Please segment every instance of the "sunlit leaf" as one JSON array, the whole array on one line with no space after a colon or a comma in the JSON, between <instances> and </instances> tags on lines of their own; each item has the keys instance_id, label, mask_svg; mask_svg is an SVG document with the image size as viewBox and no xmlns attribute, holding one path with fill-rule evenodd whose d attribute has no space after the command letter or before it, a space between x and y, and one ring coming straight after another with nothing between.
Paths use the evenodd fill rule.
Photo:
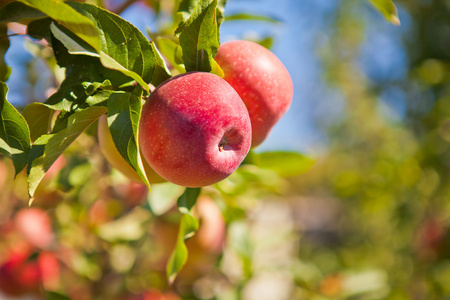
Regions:
<instances>
[{"instance_id":1,"label":"sunlit leaf","mask_svg":"<svg viewBox=\"0 0 450 300\"><path fill-rule=\"evenodd\" d=\"M180 44L183 50L183 58L186 70L187 71L199 71L210 72L213 68L213 58L217 52L219 47L218 25L217 23L216 16L217 0L200 0L193 9L192 13L186 21L181 23L177 29L175 34L179 35Z\"/></svg>"},{"instance_id":2,"label":"sunlit leaf","mask_svg":"<svg viewBox=\"0 0 450 300\"><path fill-rule=\"evenodd\" d=\"M37 102L29 104L25 107L23 111L23 115L30 128L30 136L32 141L36 140L41 135L49 133L51 130L51 124L53 117L56 112L57 111L50 108L50 107L42 103Z\"/></svg>"},{"instance_id":3,"label":"sunlit leaf","mask_svg":"<svg viewBox=\"0 0 450 300\"><path fill-rule=\"evenodd\" d=\"M397 9L393 1L391 0L369 0L383 15L387 20L395 25L400 25L400 21L398 15Z\"/></svg>"},{"instance_id":4,"label":"sunlit leaf","mask_svg":"<svg viewBox=\"0 0 450 300\"><path fill-rule=\"evenodd\" d=\"M67 28L93 47L96 49L100 49L100 45L101 43L99 33L95 22L73 9L67 2L60 0L19 0L22 2L42 12L53 19L57 21L62 25Z\"/></svg>"},{"instance_id":5,"label":"sunlit leaf","mask_svg":"<svg viewBox=\"0 0 450 300\"><path fill-rule=\"evenodd\" d=\"M152 43L133 25L120 17L108 11L97 6L83 3L70 2L70 6L96 23L98 29L98 33L101 38L101 46L98 52L102 63L105 67L118 70L133 78L141 84L144 89L148 89L147 83L151 83L155 86L171 76L170 75L162 59Z\"/></svg>"},{"instance_id":6,"label":"sunlit leaf","mask_svg":"<svg viewBox=\"0 0 450 300\"><path fill-rule=\"evenodd\" d=\"M39 137L34 143L31 149L29 157L28 176L28 190L31 204L33 200L34 193L38 185L50 167L75 139L83 132L103 114L108 110L104 107L93 106L77 112L70 116L68 120L67 127L55 134L45 134Z\"/></svg>"},{"instance_id":7,"label":"sunlit leaf","mask_svg":"<svg viewBox=\"0 0 450 300\"><path fill-rule=\"evenodd\" d=\"M14 165L16 176L26 166L30 149L30 134L28 125L22 115L15 109L13 105L8 102L6 98L8 88L6 84L0 81L0 152L11 159Z\"/></svg>"},{"instance_id":8,"label":"sunlit leaf","mask_svg":"<svg viewBox=\"0 0 450 300\"><path fill-rule=\"evenodd\" d=\"M157 41L158 48L164 56L170 63L178 72L182 73L186 72L184 65L180 64L181 57L178 57L179 54L182 53L179 45L171 39L162 37L158 37L156 43Z\"/></svg>"},{"instance_id":9,"label":"sunlit leaf","mask_svg":"<svg viewBox=\"0 0 450 300\"><path fill-rule=\"evenodd\" d=\"M142 106L141 99L141 95L136 95L131 93L121 92L117 92L112 94L108 100L108 124L110 132L117 149L122 156L136 171L146 185L150 188L150 183L145 172L141 155L139 149L138 135L139 123Z\"/></svg>"},{"instance_id":10,"label":"sunlit leaf","mask_svg":"<svg viewBox=\"0 0 450 300\"><path fill-rule=\"evenodd\" d=\"M176 246L171 255L166 270L168 279L170 283L173 283L178 273L186 263L188 255L188 250L185 244L185 240L193 236L198 229L199 223L197 219L191 214L191 210L196 202L201 190L200 188L186 188L185 192L178 198L177 203L179 210L183 214L180 223Z\"/></svg>"}]
</instances>

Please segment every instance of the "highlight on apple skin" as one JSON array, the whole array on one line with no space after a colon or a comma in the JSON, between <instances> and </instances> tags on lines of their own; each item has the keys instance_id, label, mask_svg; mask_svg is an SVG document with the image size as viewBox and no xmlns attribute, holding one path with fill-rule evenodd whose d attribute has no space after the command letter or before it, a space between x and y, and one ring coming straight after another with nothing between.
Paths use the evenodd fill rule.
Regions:
<instances>
[{"instance_id":1,"label":"highlight on apple skin","mask_svg":"<svg viewBox=\"0 0 450 300\"><path fill-rule=\"evenodd\" d=\"M239 40L224 43L220 46L217 54L214 58L220 66L225 74L224 78L238 93L247 107L250 116L252 127L252 148L256 147L264 141L273 127L288 110L292 101L293 95L293 85L292 80L287 70L280 60L269 50L260 45L249 41Z\"/></svg>"},{"instance_id":2,"label":"highlight on apple skin","mask_svg":"<svg viewBox=\"0 0 450 300\"><path fill-rule=\"evenodd\" d=\"M108 127L107 119L107 115L103 115L99 118L98 125L98 138L101 151L104 156L110 165L119 171L127 177L132 181L142 183L142 180L138 174L126 161L119 152L116 147L112 138L112 136ZM162 178L143 160L144 168L150 183L161 183L167 181Z\"/></svg>"},{"instance_id":3,"label":"highlight on apple skin","mask_svg":"<svg viewBox=\"0 0 450 300\"><path fill-rule=\"evenodd\" d=\"M143 155L149 164L160 176L173 183L187 187L199 187L213 184L224 179L236 170L247 154L251 145L251 124L247 109L236 91L223 79L213 74L204 72L189 72L174 77L162 83L149 97L142 110L139 132L140 148Z\"/></svg>"}]
</instances>

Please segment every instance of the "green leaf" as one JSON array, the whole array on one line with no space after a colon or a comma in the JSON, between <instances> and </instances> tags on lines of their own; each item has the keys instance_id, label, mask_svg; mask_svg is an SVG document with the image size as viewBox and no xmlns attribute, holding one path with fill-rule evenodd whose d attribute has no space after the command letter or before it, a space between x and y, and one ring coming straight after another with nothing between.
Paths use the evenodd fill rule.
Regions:
<instances>
[{"instance_id":1,"label":"green leaf","mask_svg":"<svg viewBox=\"0 0 450 300\"><path fill-rule=\"evenodd\" d=\"M48 17L30 21L27 26L27 34L31 37L37 40L45 39L49 44L51 47L52 45L51 40L52 42L52 40L50 28L50 24L55 21Z\"/></svg>"},{"instance_id":2,"label":"green leaf","mask_svg":"<svg viewBox=\"0 0 450 300\"><path fill-rule=\"evenodd\" d=\"M45 300L71 300L70 297L67 296L59 293L50 291L46 291L45 294Z\"/></svg>"},{"instance_id":3,"label":"green leaf","mask_svg":"<svg viewBox=\"0 0 450 300\"><path fill-rule=\"evenodd\" d=\"M45 134L39 137L34 143L30 152L28 165L28 191L30 198L30 204L32 203L35 190L49 168L74 140L92 124L102 115L108 110L104 107L94 106L76 112L68 118L67 127L55 134Z\"/></svg>"},{"instance_id":4,"label":"green leaf","mask_svg":"<svg viewBox=\"0 0 450 300\"><path fill-rule=\"evenodd\" d=\"M141 84L144 89L148 90L147 84L151 82L155 86L167 79L171 76L168 71L161 57L155 48L153 43L148 41L146 37L133 25L120 17L106 10L96 6L84 3L73 2L69 2L70 6L88 18L95 22L98 28L98 33L101 39L101 44L100 48L95 48L100 56L100 60L105 67L118 70L131 77Z\"/></svg>"},{"instance_id":5,"label":"green leaf","mask_svg":"<svg viewBox=\"0 0 450 300\"><path fill-rule=\"evenodd\" d=\"M31 21L42 18L45 18L46 16L44 13L34 8L24 4L20 2L12 2L0 8L0 22L17 22L23 24L27 24Z\"/></svg>"},{"instance_id":6,"label":"green leaf","mask_svg":"<svg viewBox=\"0 0 450 300\"><path fill-rule=\"evenodd\" d=\"M179 211L183 214L180 223L176 246L171 255L166 268L167 276L170 283L173 283L177 275L187 261L188 251L185 242L188 238L192 237L198 229L199 223L197 219L192 215L191 210L195 204L201 191L201 188L186 188L183 194L177 200Z\"/></svg>"},{"instance_id":7,"label":"green leaf","mask_svg":"<svg viewBox=\"0 0 450 300\"><path fill-rule=\"evenodd\" d=\"M274 152L265 152L254 155L253 159L255 164L261 168L267 169L271 169L277 173L282 177L291 177L299 175L304 173L310 169L315 161L299 153L294 152L276 151Z\"/></svg>"},{"instance_id":8,"label":"green leaf","mask_svg":"<svg viewBox=\"0 0 450 300\"><path fill-rule=\"evenodd\" d=\"M99 58L100 56L92 46L80 39L69 31L51 21L50 26L51 33L67 48L68 53L75 55L86 55Z\"/></svg>"},{"instance_id":9,"label":"green leaf","mask_svg":"<svg viewBox=\"0 0 450 300\"><path fill-rule=\"evenodd\" d=\"M158 48L164 56L177 71L181 73L185 73L186 71L183 64L179 62L181 59L180 54L182 53L180 45L179 45L174 41L168 38L161 37L157 37L156 42L158 46Z\"/></svg>"},{"instance_id":10,"label":"green leaf","mask_svg":"<svg viewBox=\"0 0 450 300\"><path fill-rule=\"evenodd\" d=\"M218 0L218 3L216 11L216 17L218 26L220 29L220 26L223 22L225 19L224 13L225 9L225 7L227 0ZM218 37L220 40L220 33Z\"/></svg>"},{"instance_id":11,"label":"green leaf","mask_svg":"<svg viewBox=\"0 0 450 300\"><path fill-rule=\"evenodd\" d=\"M398 15L397 9L393 1L391 0L369 0L382 14L388 21L395 25L400 25L400 21Z\"/></svg>"},{"instance_id":12,"label":"green leaf","mask_svg":"<svg viewBox=\"0 0 450 300\"><path fill-rule=\"evenodd\" d=\"M141 155L139 150L138 133L140 116L142 107L141 98L142 94L136 93L134 94L126 92L116 92L111 95L107 102L108 110L108 125L116 148L123 157L137 172L145 184L150 188L150 183L145 172Z\"/></svg>"},{"instance_id":13,"label":"green leaf","mask_svg":"<svg viewBox=\"0 0 450 300\"><path fill-rule=\"evenodd\" d=\"M256 15L244 13L237 13L239 14L228 15L226 16L226 20L229 21L234 21L238 20L239 21L243 20L256 21L260 21L273 23L278 24L280 23L280 21L272 17L264 16L260 15Z\"/></svg>"},{"instance_id":14,"label":"green leaf","mask_svg":"<svg viewBox=\"0 0 450 300\"><path fill-rule=\"evenodd\" d=\"M95 22L75 10L65 2L61 0L18 0L42 12L61 24L89 44L95 49L100 49L101 42L98 30L97 30Z\"/></svg>"},{"instance_id":15,"label":"green leaf","mask_svg":"<svg viewBox=\"0 0 450 300\"><path fill-rule=\"evenodd\" d=\"M8 88L6 84L0 81L0 152L12 160L15 170L15 176L24 169L27 163L31 143L28 125L22 115L15 109L13 105L8 102L6 98Z\"/></svg>"},{"instance_id":16,"label":"green leaf","mask_svg":"<svg viewBox=\"0 0 450 300\"><path fill-rule=\"evenodd\" d=\"M8 79L11 72L11 68L6 64L4 57L10 45L9 39L7 35L7 26L4 24L0 24L0 81L5 81Z\"/></svg>"},{"instance_id":17,"label":"green leaf","mask_svg":"<svg viewBox=\"0 0 450 300\"><path fill-rule=\"evenodd\" d=\"M23 115L30 128L30 136L32 141L34 141L40 136L47 133L51 132L53 126L52 121L56 111L52 109L48 106L42 103L36 102L30 104L25 107L23 111Z\"/></svg>"},{"instance_id":18,"label":"green leaf","mask_svg":"<svg viewBox=\"0 0 450 300\"><path fill-rule=\"evenodd\" d=\"M194 206L201 191L201 188L186 188L185 192L179 197L177 201L177 205L181 213L188 214L190 214L190 212Z\"/></svg>"},{"instance_id":19,"label":"green leaf","mask_svg":"<svg viewBox=\"0 0 450 300\"><path fill-rule=\"evenodd\" d=\"M183 51L183 58L185 66L187 72L192 71L199 71L210 72L213 68L214 61L213 58L217 52L220 44L219 37L219 30L216 16L217 0L200 0L193 9L192 13L186 21L181 23L177 29L175 34L179 35L180 44Z\"/></svg>"}]
</instances>

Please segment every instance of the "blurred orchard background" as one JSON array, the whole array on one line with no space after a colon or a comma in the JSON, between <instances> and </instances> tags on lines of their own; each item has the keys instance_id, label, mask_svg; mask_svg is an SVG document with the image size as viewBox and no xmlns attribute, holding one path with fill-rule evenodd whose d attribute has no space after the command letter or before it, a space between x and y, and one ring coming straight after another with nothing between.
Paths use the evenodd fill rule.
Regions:
<instances>
[{"instance_id":1,"label":"blurred orchard background","mask_svg":"<svg viewBox=\"0 0 450 300\"><path fill-rule=\"evenodd\" d=\"M6 157L0 159L0 299L221 299L268 300L321 299L450 299L450 0L395 0L401 25L397 26L387 21L367 0L228 0L225 15L230 17L221 26L221 40L247 39L263 43L277 55L291 73L295 91L291 109L273 130L269 138L255 151L292 150L307 155L304 174L285 178L270 170L244 168L213 187L204 189L195 209L201 223L198 234L188 241L189 255L188 263L171 286L165 278L165 265L176 240L179 213L172 206L180 190L170 185L155 185L150 195L144 185L129 181L107 164L100 152L94 130L78 139L57 162L40 185L33 205L29 209L24 173L14 178L12 164ZM64 73L56 65L50 49L21 35L10 36L11 45L4 58L13 71L7 83L9 87L8 100L19 109L32 102L45 100L61 82ZM170 1L93 0L88 2L103 6L127 19L147 35L160 30L170 22ZM21 33L21 27L12 24L9 33ZM243 21L242 15L264 16Z\"/></svg>"}]
</instances>

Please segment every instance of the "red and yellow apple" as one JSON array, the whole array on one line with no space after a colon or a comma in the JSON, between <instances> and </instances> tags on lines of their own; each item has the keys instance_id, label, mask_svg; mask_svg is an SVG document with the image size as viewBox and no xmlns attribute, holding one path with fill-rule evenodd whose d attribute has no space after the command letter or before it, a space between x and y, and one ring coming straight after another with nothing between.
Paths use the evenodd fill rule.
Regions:
<instances>
[{"instance_id":1,"label":"red and yellow apple","mask_svg":"<svg viewBox=\"0 0 450 300\"><path fill-rule=\"evenodd\" d=\"M153 91L143 107L142 111L139 131L140 149L147 162L160 176L173 183L188 187L199 187L213 184L227 177L236 170L247 154L251 145L251 124L247 109L236 91L223 79L213 74L204 72L189 72L172 78L164 82Z\"/></svg>"},{"instance_id":2,"label":"red and yellow apple","mask_svg":"<svg viewBox=\"0 0 450 300\"><path fill-rule=\"evenodd\" d=\"M138 174L126 161L119 152L116 147L113 140L112 136L108 127L107 118L108 116L104 115L100 117L98 124L98 138L101 151L104 156L110 165L119 171L126 176L131 180L137 182L142 183L142 180ZM150 183L159 183L166 181L162 178L143 160L144 168L145 171Z\"/></svg>"},{"instance_id":3,"label":"red and yellow apple","mask_svg":"<svg viewBox=\"0 0 450 300\"><path fill-rule=\"evenodd\" d=\"M292 80L287 70L280 60L269 50L258 44L248 41L239 40L224 43L220 46L217 54L214 58L223 70L224 74L224 79L235 89L247 107L250 116L252 127L252 148L258 146L265 140L273 127L286 112L289 108L293 97L293 85Z\"/></svg>"}]
</instances>

